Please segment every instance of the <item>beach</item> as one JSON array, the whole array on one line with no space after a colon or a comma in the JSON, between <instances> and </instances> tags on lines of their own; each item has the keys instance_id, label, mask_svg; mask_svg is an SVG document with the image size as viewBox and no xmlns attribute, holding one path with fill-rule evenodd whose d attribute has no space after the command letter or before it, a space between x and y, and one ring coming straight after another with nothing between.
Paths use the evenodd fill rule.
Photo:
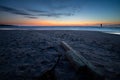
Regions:
<instances>
[{"instance_id":1,"label":"beach","mask_svg":"<svg viewBox=\"0 0 120 80\"><path fill-rule=\"evenodd\" d=\"M78 75L74 69L65 57L61 47L60 46L61 41L65 41L67 43L80 54L83 56L101 71L105 71L105 75L109 77L109 79L107 80L119 80L120 72L120 35L119 35L104 33L97 31L82 31L76 30L78 31L66 30L0 30L0 80L27 80L35 80L34 78L39 76L43 74L46 70L50 69L55 63L58 56L60 54L62 55L59 62L56 67L55 69L55 73L57 78L57 80L86 80L88 79L84 79L85 75L81 74ZM57 50L55 49L59 49L59 51Z\"/></svg>"}]
</instances>

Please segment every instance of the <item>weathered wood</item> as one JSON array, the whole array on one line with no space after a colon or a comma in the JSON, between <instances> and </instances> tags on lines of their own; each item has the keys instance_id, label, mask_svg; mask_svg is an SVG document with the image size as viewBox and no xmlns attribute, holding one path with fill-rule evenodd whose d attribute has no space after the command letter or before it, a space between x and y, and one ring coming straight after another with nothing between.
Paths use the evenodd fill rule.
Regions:
<instances>
[{"instance_id":1,"label":"weathered wood","mask_svg":"<svg viewBox=\"0 0 120 80\"><path fill-rule=\"evenodd\" d=\"M86 73L89 73L90 75L93 74L91 75L100 79L102 78L102 80L103 80L104 76L104 73L97 69L96 68L95 66L90 63L90 62L77 52L65 42L63 40L61 43L62 46L65 50L66 51L65 54L67 58L76 70L79 71L79 70L82 71L86 71Z\"/></svg>"}]
</instances>

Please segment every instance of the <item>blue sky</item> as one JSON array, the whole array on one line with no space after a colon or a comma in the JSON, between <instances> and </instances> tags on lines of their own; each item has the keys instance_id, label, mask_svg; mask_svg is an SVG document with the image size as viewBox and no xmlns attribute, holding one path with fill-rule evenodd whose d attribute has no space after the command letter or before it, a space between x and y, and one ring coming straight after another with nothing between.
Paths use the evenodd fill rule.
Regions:
<instances>
[{"instance_id":1,"label":"blue sky","mask_svg":"<svg viewBox=\"0 0 120 80\"><path fill-rule=\"evenodd\" d=\"M46 26L53 25L96 25L101 23L106 24L120 24L120 15L119 17L120 11L120 0L0 0L0 23L6 24L10 24L27 25L48 25Z\"/></svg>"}]
</instances>

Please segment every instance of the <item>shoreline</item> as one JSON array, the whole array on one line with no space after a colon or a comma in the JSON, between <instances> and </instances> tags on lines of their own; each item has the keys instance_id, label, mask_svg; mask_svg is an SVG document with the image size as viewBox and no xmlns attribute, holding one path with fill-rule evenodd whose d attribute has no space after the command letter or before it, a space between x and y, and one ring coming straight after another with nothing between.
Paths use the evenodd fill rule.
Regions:
<instances>
[{"instance_id":1,"label":"shoreline","mask_svg":"<svg viewBox=\"0 0 120 80\"><path fill-rule=\"evenodd\" d=\"M59 27L61 26L53 27L52 26L46 27L48 26L44 27L43 26L39 27L33 27L31 26L25 27L21 26L23 27L2 27L1 26L0 31L3 30L21 30L19 31L24 30L31 30L29 31L34 30L38 31L39 29L39 31L44 30L42 31L46 30L50 31L48 30L53 31L51 30L56 31L56 30L59 31L60 30L61 31L65 31L63 30L70 31L96 31L110 34L120 35L120 27L101 27L103 28L99 27L72 27L72 26L68 28L69 27Z\"/></svg>"}]
</instances>

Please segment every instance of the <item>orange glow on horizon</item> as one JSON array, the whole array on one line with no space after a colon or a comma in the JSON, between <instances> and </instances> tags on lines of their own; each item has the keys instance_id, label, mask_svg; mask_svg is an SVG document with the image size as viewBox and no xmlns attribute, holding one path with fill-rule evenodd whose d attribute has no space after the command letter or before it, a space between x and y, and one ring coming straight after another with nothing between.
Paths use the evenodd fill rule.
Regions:
<instances>
[{"instance_id":1,"label":"orange glow on horizon","mask_svg":"<svg viewBox=\"0 0 120 80\"><path fill-rule=\"evenodd\" d=\"M84 21L80 22L82 21L76 21L78 22L71 21L67 22L68 21L64 22L60 21L62 22L58 21L46 20L28 20L26 21L18 21L14 22L16 21L12 22L0 22L0 24L7 24L16 25L29 26L90 26L102 24L105 25L119 24L120 24L120 22L102 22L92 21L86 22L88 21Z\"/></svg>"}]
</instances>

